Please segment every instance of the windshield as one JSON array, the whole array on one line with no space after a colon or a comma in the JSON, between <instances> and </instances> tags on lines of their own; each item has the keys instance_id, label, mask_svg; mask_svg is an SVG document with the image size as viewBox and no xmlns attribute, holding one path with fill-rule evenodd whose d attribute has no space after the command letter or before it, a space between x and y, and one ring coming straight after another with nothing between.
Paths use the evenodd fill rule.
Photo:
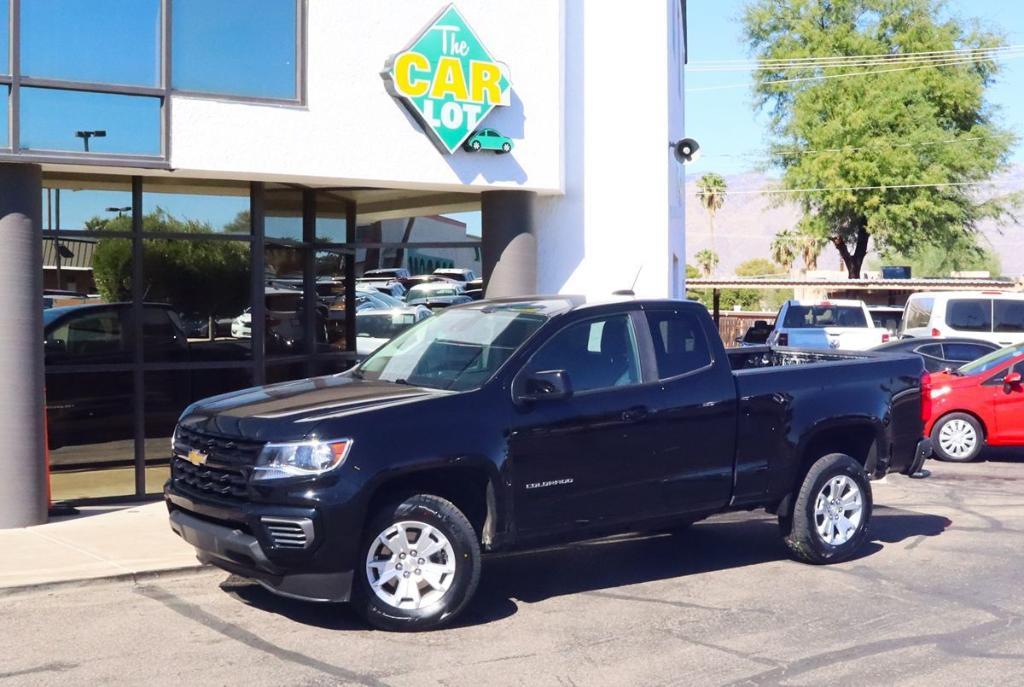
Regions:
<instances>
[{"instance_id":1,"label":"windshield","mask_svg":"<svg viewBox=\"0 0 1024 687\"><path fill-rule=\"evenodd\" d=\"M356 319L357 336L385 339L390 339L410 328L416 321L416 314L412 312L399 312L401 313L367 311L359 314Z\"/></svg>"},{"instance_id":2,"label":"windshield","mask_svg":"<svg viewBox=\"0 0 1024 687\"><path fill-rule=\"evenodd\" d=\"M839 306L831 304L821 304L812 306L792 305L788 308L783 325L786 328L848 327L868 327L867 322L862 308L854 306Z\"/></svg>"},{"instance_id":3,"label":"windshield","mask_svg":"<svg viewBox=\"0 0 1024 687\"><path fill-rule=\"evenodd\" d=\"M439 389L463 391L477 388L489 380L501 366L547 319L546 315L526 303L511 306L450 310L425 320L389 342L360 365L354 374L361 378L402 383Z\"/></svg>"},{"instance_id":4,"label":"windshield","mask_svg":"<svg viewBox=\"0 0 1024 687\"><path fill-rule=\"evenodd\" d=\"M1014 358L1024 353L1024 343L997 350L960 367L957 372L963 375L971 375L985 373L1000 367Z\"/></svg>"}]
</instances>

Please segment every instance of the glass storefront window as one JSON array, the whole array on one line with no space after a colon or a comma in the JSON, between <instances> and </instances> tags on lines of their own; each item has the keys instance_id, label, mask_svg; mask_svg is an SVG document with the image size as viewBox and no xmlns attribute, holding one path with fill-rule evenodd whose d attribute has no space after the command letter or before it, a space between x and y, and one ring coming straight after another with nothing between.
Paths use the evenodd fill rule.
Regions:
<instances>
[{"instance_id":1,"label":"glass storefront window","mask_svg":"<svg viewBox=\"0 0 1024 687\"><path fill-rule=\"evenodd\" d=\"M143 356L146 363L183 363L250 359L252 355L251 340L251 251L247 242L237 241L151 239L143 241L143 288L146 294L144 307Z\"/></svg>"},{"instance_id":2,"label":"glass storefront window","mask_svg":"<svg viewBox=\"0 0 1024 687\"><path fill-rule=\"evenodd\" d=\"M271 186L266 189L265 235L268 242L274 239L297 241L303 241L302 196L302 191L288 187Z\"/></svg>"},{"instance_id":3,"label":"glass storefront window","mask_svg":"<svg viewBox=\"0 0 1024 687\"><path fill-rule=\"evenodd\" d=\"M136 96L28 87L22 87L20 120L21 128L21 145L23 149L123 154L158 156L161 152L161 99L156 97Z\"/></svg>"},{"instance_id":4,"label":"glass storefront window","mask_svg":"<svg viewBox=\"0 0 1024 687\"><path fill-rule=\"evenodd\" d=\"M182 226L187 226L186 231L196 230L202 232L247 235L251 233L249 185L245 184L215 184L199 181L180 181L172 184L164 184L157 182L147 182L145 186L144 205L145 212L161 211ZM161 227L152 227L144 223L144 231L161 230ZM189 192L194 187L198 192Z\"/></svg>"},{"instance_id":5,"label":"glass storefront window","mask_svg":"<svg viewBox=\"0 0 1024 687\"><path fill-rule=\"evenodd\" d=\"M154 0L22 0L20 13L21 25L21 71L24 76L65 80L155 87L160 83L160 1Z\"/></svg>"},{"instance_id":6,"label":"glass storefront window","mask_svg":"<svg viewBox=\"0 0 1024 687\"><path fill-rule=\"evenodd\" d=\"M172 62L173 88L180 90L243 96L288 99L297 99L296 62L296 29L298 16L296 0L250 0L243 5L233 0L175 0L172 15Z\"/></svg>"},{"instance_id":7,"label":"glass storefront window","mask_svg":"<svg viewBox=\"0 0 1024 687\"><path fill-rule=\"evenodd\" d=\"M6 86L0 86L0 148L6 148L10 147L9 130L9 106L10 88Z\"/></svg>"},{"instance_id":8,"label":"glass storefront window","mask_svg":"<svg viewBox=\"0 0 1024 687\"><path fill-rule=\"evenodd\" d=\"M347 239L347 220L346 220L348 205L344 199L329 191L322 191L317 193L317 210L315 234L316 241L322 243L345 243Z\"/></svg>"},{"instance_id":9,"label":"glass storefront window","mask_svg":"<svg viewBox=\"0 0 1024 687\"><path fill-rule=\"evenodd\" d=\"M9 50L10 42L9 33L10 19L9 21L10 0L0 0L0 73L5 74L10 74Z\"/></svg>"},{"instance_id":10,"label":"glass storefront window","mask_svg":"<svg viewBox=\"0 0 1024 687\"><path fill-rule=\"evenodd\" d=\"M42 221L44 230L65 232L98 231L129 232L131 228L132 200L130 181L122 178L93 184L87 187L75 182L53 181L44 184L42 196Z\"/></svg>"}]
</instances>

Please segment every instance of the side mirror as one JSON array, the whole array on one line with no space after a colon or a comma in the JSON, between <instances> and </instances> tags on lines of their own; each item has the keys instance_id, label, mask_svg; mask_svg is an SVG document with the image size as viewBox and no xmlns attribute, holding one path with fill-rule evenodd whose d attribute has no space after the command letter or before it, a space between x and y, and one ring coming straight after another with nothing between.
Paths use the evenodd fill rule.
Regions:
<instances>
[{"instance_id":1,"label":"side mirror","mask_svg":"<svg viewBox=\"0 0 1024 687\"><path fill-rule=\"evenodd\" d=\"M44 354L62 354L67 352L66 342L62 339L46 339L44 342Z\"/></svg>"},{"instance_id":2,"label":"side mirror","mask_svg":"<svg viewBox=\"0 0 1024 687\"><path fill-rule=\"evenodd\" d=\"M521 391L515 399L519 402L526 402L548 400L562 400L572 397L572 386L568 373L564 370L551 370L530 373L522 382Z\"/></svg>"},{"instance_id":3,"label":"side mirror","mask_svg":"<svg viewBox=\"0 0 1024 687\"><path fill-rule=\"evenodd\" d=\"M1019 372L1008 372L1003 381L1004 389L1007 393L1013 390L1021 390L1022 376Z\"/></svg>"}]
</instances>

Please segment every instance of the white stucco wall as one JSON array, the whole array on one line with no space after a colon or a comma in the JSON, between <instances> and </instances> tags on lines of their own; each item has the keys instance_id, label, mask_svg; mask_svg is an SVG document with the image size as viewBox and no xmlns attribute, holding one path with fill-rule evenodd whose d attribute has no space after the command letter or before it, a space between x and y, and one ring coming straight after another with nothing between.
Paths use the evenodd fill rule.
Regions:
<instances>
[{"instance_id":1,"label":"white stucco wall","mask_svg":"<svg viewBox=\"0 0 1024 687\"><path fill-rule=\"evenodd\" d=\"M561 83L559 71L561 35L560 0L459 0L456 5L495 59L507 63L512 77L511 106L497 108L484 122L515 140L514 154L470 153L439 154L412 116L386 92L380 73L388 57L403 50L447 3L418 0L308 0L308 96L306 106L261 105L175 96L172 103L171 164L181 174L275 180L288 176L295 182L322 185L379 185L394 188L464 189L466 185L482 188L520 188L555 194L561 191Z\"/></svg>"},{"instance_id":2,"label":"white stucco wall","mask_svg":"<svg viewBox=\"0 0 1024 687\"><path fill-rule=\"evenodd\" d=\"M648 0L630 4L627 12L621 3L565 1L564 94L565 196L540 199L538 286L541 292L579 293L601 297L634 284L637 295L648 297L681 296L684 267L683 169L674 159L668 143L683 137L683 48L680 0ZM673 272L673 256L678 256L678 269Z\"/></svg>"}]
</instances>

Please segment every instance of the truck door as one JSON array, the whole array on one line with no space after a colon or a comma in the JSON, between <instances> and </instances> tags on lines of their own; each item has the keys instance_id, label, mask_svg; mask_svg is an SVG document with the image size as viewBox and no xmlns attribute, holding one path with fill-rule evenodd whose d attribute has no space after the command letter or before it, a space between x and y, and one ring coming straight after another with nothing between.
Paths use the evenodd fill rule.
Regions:
<instances>
[{"instance_id":1,"label":"truck door","mask_svg":"<svg viewBox=\"0 0 1024 687\"><path fill-rule=\"evenodd\" d=\"M646 316L658 372L658 392L650 403L650 416L646 433L655 452L651 493L656 495L666 515L713 510L726 505L731 499L736 441L736 391L732 372L727 358L717 359L713 351L722 351L721 346L713 346L698 313L691 308L668 305L647 308Z\"/></svg>"},{"instance_id":2,"label":"truck door","mask_svg":"<svg viewBox=\"0 0 1024 687\"><path fill-rule=\"evenodd\" d=\"M509 443L513 475L517 526L523 535L572 529L644 517L656 509L645 490L649 487L653 452L648 432L648 402L657 389L645 383L638 344L639 314L619 313L578 321L557 332L534 354L517 376L517 383L532 372L565 370L574 392L569 399L534 401L516 408Z\"/></svg>"}]
</instances>

